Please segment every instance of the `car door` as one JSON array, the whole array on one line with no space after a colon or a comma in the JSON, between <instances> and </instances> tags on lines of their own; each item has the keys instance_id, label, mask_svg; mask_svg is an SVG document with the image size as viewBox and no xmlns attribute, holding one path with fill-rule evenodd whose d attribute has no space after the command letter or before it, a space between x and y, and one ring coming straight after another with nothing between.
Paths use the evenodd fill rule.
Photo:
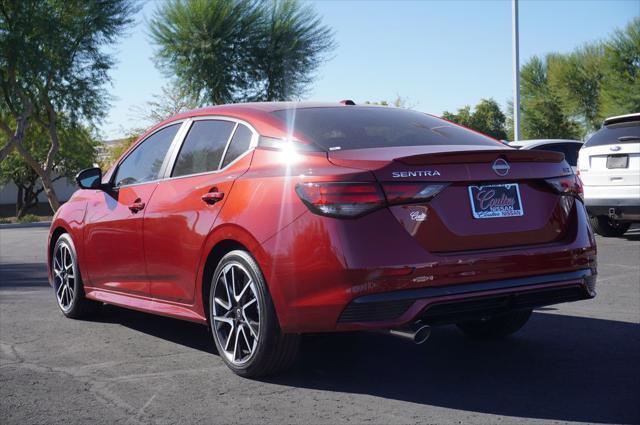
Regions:
<instances>
[{"instance_id":1,"label":"car door","mask_svg":"<svg viewBox=\"0 0 640 425\"><path fill-rule=\"evenodd\" d=\"M145 266L143 243L143 219L146 208L158 184L158 178L162 175L169 149L182 123L173 123L158 130L141 142L120 162L111 179L114 189L107 191L96 191L96 196L88 203L85 221L85 237L86 267L92 286L113 291L143 295L148 295L149 286Z\"/></svg>"},{"instance_id":2,"label":"car door","mask_svg":"<svg viewBox=\"0 0 640 425\"><path fill-rule=\"evenodd\" d=\"M257 133L247 125L230 119L208 118L194 120L180 148L171 162L170 178L160 182L145 214L144 229L144 241L151 296L158 299L189 304L193 302L196 279L202 247L217 216L227 200L235 180L248 169L251 159L250 150L257 142Z\"/></svg>"}]
</instances>

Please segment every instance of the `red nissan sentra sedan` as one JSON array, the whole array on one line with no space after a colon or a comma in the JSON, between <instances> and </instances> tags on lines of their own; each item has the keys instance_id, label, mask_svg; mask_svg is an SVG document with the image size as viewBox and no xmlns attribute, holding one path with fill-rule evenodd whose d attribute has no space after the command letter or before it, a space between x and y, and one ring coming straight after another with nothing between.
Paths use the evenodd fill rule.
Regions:
<instances>
[{"instance_id":1,"label":"red nissan sentra sedan","mask_svg":"<svg viewBox=\"0 0 640 425\"><path fill-rule=\"evenodd\" d=\"M51 227L48 249L50 279L60 308L67 317L78 318L107 303L209 325L220 356L233 371L244 376L261 376L279 371L294 360L300 334L361 330L386 330L424 340L429 326L455 323L464 333L476 337L506 336L523 327L534 307L595 297L596 245L581 198L582 184L559 152L516 150L483 135L423 113L386 107L358 106L346 101L334 104L292 103L262 103L218 106L183 113L155 126L140 138L103 177L99 168L83 170L76 178L81 189L58 211Z\"/></svg>"}]
</instances>

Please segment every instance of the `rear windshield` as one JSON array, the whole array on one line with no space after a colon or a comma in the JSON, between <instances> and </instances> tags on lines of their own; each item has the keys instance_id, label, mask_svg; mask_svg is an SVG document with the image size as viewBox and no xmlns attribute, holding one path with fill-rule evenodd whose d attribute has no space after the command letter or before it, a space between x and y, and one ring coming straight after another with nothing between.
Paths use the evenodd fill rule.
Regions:
<instances>
[{"instance_id":1,"label":"rear windshield","mask_svg":"<svg viewBox=\"0 0 640 425\"><path fill-rule=\"evenodd\" d=\"M612 144L629 143L640 143L640 121L633 121L606 126L597 131L590 139L588 139L584 146L589 147Z\"/></svg>"},{"instance_id":2,"label":"rear windshield","mask_svg":"<svg viewBox=\"0 0 640 425\"><path fill-rule=\"evenodd\" d=\"M413 111L388 107L368 107L347 106L337 107L290 109L276 111L272 113L283 121L289 129L293 128L293 132L300 133L310 141L318 145L326 151L397 146L444 145L480 145L497 146L499 142L487 137L428 115Z\"/></svg>"}]
</instances>

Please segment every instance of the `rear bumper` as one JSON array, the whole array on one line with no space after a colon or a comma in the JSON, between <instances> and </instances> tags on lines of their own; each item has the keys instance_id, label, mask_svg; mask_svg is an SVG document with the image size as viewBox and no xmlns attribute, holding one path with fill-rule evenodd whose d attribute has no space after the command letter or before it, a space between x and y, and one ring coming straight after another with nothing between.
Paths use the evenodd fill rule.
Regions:
<instances>
[{"instance_id":1,"label":"rear bumper","mask_svg":"<svg viewBox=\"0 0 640 425\"><path fill-rule=\"evenodd\" d=\"M589 268L576 271L519 278L442 287L431 287L362 296L351 301L340 315L338 322L338 329L345 330L401 327L418 319L427 324L452 324L521 309L530 309L565 302L595 298L595 286L596 276Z\"/></svg>"},{"instance_id":2,"label":"rear bumper","mask_svg":"<svg viewBox=\"0 0 640 425\"><path fill-rule=\"evenodd\" d=\"M618 220L640 221L640 199L627 198L613 199L607 199L597 198L595 199L585 199L585 206L590 216L595 216L602 215L611 217Z\"/></svg>"}]
</instances>

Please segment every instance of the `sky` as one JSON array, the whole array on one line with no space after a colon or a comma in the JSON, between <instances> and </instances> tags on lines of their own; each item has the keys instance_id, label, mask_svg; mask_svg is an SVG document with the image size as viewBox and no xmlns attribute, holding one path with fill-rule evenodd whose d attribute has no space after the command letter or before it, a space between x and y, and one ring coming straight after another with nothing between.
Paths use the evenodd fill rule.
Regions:
<instances>
[{"instance_id":1,"label":"sky","mask_svg":"<svg viewBox=\"0 0 640 425\"><path fill-rule=\"evenodd\" d=\"M512 65L511 0L488 0L356 1L318 0L310 2L324 23L333 29L338 47L319 69L303 100L332 101L351 99L358 103L367 101L394 100L398 95L406 99L414 109L439 115L445 110L454 111L465 105L475 105L481 98L493 98L505 107L513 94ZM520 0L520 63L524 63L533 56L553 52L566 53L586 43L607 38L616 28L623 28L634 16L640 16L640 0ZM114 99L101 127L102 136L107 139L122 137L128 129L140 126L134 109L145 105L169 81L169 77L155 67L153 56L156 47L150 41L148 24L160 2L153 0L146 2L136 17L136 23L120 40L113 50L117 65L111 72L112 82L109 90Z\"/></svg>"}]
</instances>

